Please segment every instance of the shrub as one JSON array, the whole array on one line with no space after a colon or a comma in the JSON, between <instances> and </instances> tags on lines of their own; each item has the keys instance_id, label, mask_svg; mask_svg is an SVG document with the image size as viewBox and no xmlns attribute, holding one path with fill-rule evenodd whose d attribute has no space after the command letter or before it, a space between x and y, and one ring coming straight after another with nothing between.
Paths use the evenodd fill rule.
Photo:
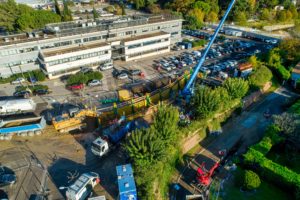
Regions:
<instances>
[{"instance_id":1,"label":"shrub","mask_svg":"<svg viewBox=\"0 0 300 200\"><path fill-rule=\"evenodd\" d=\"M40 70L36 70L32 72L34 77L39 81L44 81L46 79L46 75Z\"/></svg>"},{"instance_id":2,"label":"shrub","mask_svg":"<svg viewBox=\"0 0 300 200\"><path fill-rule=\"evenodd\" d=\"M252 190L256 189L260 186L261 182L259 176L254 172L250 170L246 170L244 174L244 177L243 188L247 190Z\"/></svg>"},{"instance_id":3,"label":"shrub","mask_svg":"<svg viewBox=\"0 0 300 200\"><path fill-rule=\"evenodd\" d=\"M81 84L85 84L91 80L96 79L97 79L101 80L103 76L102 73L95 71L97 72L89 72L85 74L80 72L76 74L71 75L68 79L67 81L67 85Z\"/></svg>"}]
</instances>

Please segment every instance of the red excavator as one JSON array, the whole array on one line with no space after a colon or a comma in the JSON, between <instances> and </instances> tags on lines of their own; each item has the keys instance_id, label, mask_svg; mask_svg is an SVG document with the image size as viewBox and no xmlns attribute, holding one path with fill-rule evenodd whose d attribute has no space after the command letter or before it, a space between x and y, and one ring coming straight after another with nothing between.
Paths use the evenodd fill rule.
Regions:
<instances>
[{"instance_id":1,"label":"red excavator","mask_svg":"<svg viewBox=\"0 0 300 200\"><path fill-rule=\"evenodd\" d=\"M197 176L196 178L199 184L201 184L203 186L209 186L211 182L211 177L216 168L220 167L219 166L219 162L217 162L208 172L205 168L205 163L204 161L198 169L197 172Z\"/></svg>"}]
</instances>

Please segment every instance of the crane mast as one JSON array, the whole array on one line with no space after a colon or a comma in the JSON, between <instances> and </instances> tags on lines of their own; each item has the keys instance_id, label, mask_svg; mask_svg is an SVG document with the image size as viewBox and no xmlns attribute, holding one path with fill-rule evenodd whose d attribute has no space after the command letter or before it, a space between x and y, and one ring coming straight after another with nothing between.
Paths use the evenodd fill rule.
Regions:
<instances>
[{"instance_id":1,"label":"crane mast","mask_svg":"<svg viewBox=\"0 0 300 200\"><path fill-rule=\"evenodd\" d=\"M215 31L212 37L203 54L201 58L197 64L192 74L187 83L182 91L182 95L187 97L187 95L191 95L192 93L194 83L198 73L204 62L207 55L219 32L232 8L236 0L232 0L229 5L223 17Z\"/></svg>"}]
</instances>

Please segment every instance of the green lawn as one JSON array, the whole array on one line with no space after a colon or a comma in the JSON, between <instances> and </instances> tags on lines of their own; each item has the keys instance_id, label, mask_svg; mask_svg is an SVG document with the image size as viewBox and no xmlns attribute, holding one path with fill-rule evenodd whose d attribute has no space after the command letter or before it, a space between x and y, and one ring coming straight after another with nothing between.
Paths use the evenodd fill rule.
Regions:
<instances>
[{"instance_id":1,"label":"green lawn","mask_svg":"<svg viewBox=\"0 0 300 200\"><path fill-rule=\"evenodd\" d=\"M256 191L257 192L242 192L240 191L240 187L236 186L235 182L236 178L238 178L242 176L242 170L239 168L234 172L233 173L235 180L232 178L224 184L224 189L220 194L218 200L270 200L280 200L293 199L293 196L291 196L286 192L283 191L279 188L261 179L262 182L260 186ZM212 197L209 199L216 199L216 197Z\"/></svg>"}]
</instances>

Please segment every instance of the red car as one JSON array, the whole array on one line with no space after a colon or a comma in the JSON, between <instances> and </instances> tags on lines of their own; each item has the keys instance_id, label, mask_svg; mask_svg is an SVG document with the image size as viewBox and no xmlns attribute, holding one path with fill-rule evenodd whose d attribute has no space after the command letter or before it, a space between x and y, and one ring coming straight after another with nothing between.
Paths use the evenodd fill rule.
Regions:
<instances>
[{"instance_id":1,"label":"red car","mask_svg":"<svg viewBox=\"0 0 300 200\"><path fill-rule=\"evenodd\" d=\"M84 85L82 84L74 84L76 85L72 85L68 86L68 89L73 90L80 90L84 88Z\"/></svg>"}]
</instances>

